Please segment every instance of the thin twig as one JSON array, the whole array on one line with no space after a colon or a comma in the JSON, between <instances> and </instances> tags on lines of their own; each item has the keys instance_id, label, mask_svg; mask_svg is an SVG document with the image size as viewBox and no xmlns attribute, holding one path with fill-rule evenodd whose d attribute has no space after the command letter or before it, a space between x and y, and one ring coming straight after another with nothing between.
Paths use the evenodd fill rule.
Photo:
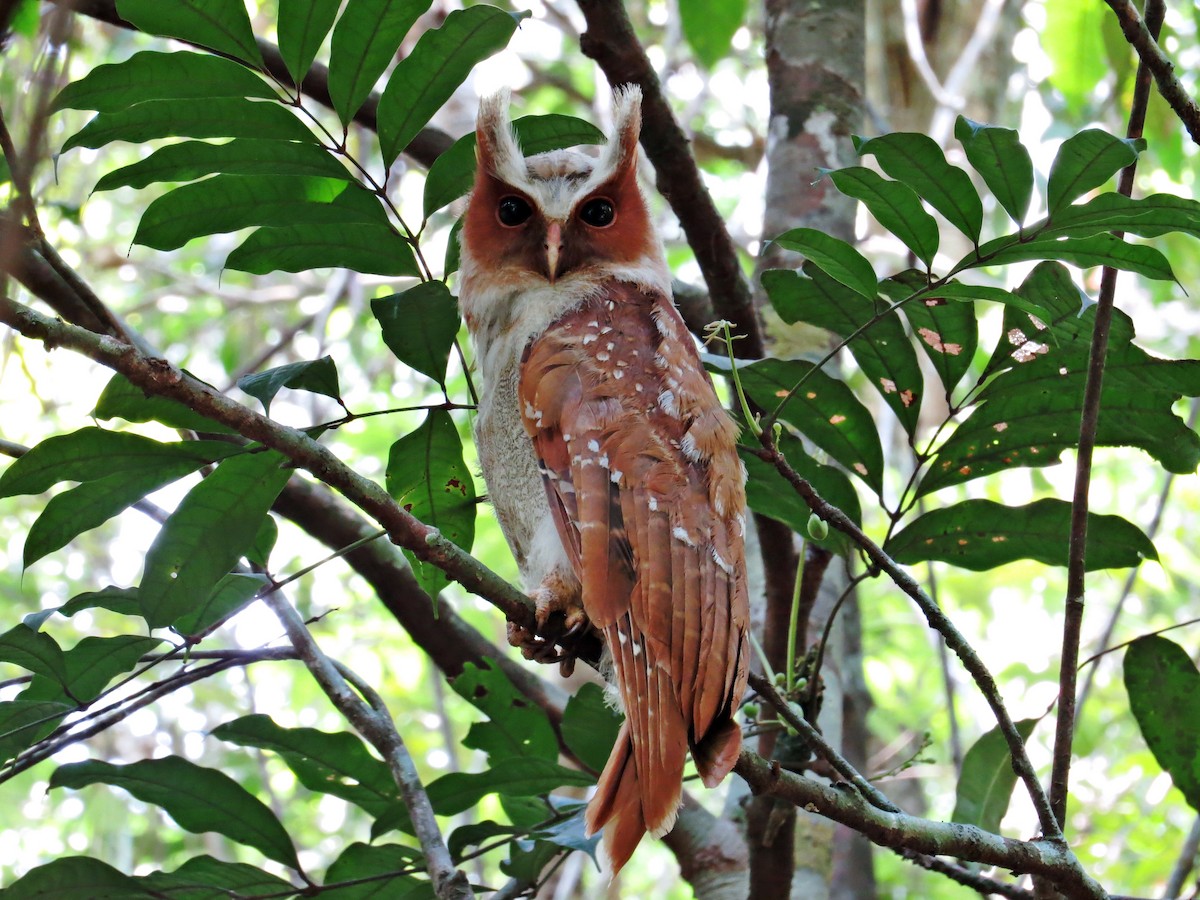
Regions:
<instances>
[{"instance_id":1,"label":"thin twig","mask_svg":"<svg viewBox=\"0 0 1200 900\"><path fill-rule=\"evenodd\" d=\"M1072 507L1068 560L1067 586L1059 683L1059 696L1049 796L1059 826L1065 826L1075 719L1077 674L1086 588L1086 546L1092 464L1101 404L1101 396L1114 303L1117 269L1105 266L1096 309L1082 406ZM1141 138L1150 92L1148 66L1144 61L1138 67L1127 132L1129 138ZM1156 35L1166 8L1162 0L1147 0L1148 18ZM1131 197L1136 166L1136 160L1121 172L1117 193Z\"/></svg>"},{"instance_id":2,"label":"thin twig","mask_svg":"<svg viewBox=\"0 0 1200 900\"><path fill-rule=\"evenodd\" d=\"M1182 846L1177 860L1162 894L1163 900L1174 900L1179 897L1183 889L1184 883L1193 870L1200 847L1200 815L1193 822L1191 829Z\"/></svg>"}]
</instances>

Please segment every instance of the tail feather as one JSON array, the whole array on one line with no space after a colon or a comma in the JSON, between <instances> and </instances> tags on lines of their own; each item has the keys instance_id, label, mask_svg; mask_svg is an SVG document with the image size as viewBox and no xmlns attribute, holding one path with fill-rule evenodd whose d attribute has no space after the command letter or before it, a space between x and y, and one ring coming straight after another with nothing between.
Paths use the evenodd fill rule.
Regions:
<instances>
[{"instance_id":1,"label":"tail feather","mask_svg":"<svg viewBox=\"0 0 1200 900\"><path fill-rule=\"evenodd\" d=\"M627 863L647 829L643 815L636 768L633 758L633 748L627 720L622 726L612 753L599 779L596 793L590 802L585 817L585 834L590 837L604 828L603 846L615 874Z\"/></svg>"},{"instance_id":2,"label":"tail feather","mask_svg":"<svg viewBox=\"0 0 1200 900\"><path fill-rule=\"evenodd\" d=\"M701 742L692 748L693 759L703 782L709 789L717 787L733 768L737 761L742 747L742 733L737 723L731 719L726 719L711 729Z\"/></svg>"}]
</instances>

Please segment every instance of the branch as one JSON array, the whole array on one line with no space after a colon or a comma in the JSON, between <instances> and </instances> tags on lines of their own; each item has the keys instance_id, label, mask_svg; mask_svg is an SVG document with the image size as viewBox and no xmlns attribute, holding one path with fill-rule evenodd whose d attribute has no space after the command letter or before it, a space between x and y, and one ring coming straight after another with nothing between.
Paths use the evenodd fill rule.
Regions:
<instances>
[{"instance_id":1,"label":"branch","mask_svg":"<svg viewBox=\"0 0 1200 900\"><path fill-rule=\"evenodd\" d=\"M1086 585L1086 546L1091 474L1101 403L1102 388L1114 305L1117 269L1105 266L1094 319L1081 416L1071 515L1066 598L1060 666L1058 703L1050 789L1051 806L1060 825L1065 826L1076 709L1078 668ZM1127 132L1129 138L1138 138L1142 135L1150 92L1149 66L1144 59L1137 70ZM1161 0L1147 0L1148 25L1157 34L1165 14L1165 3ZM1131 197L1137 159L1121 172L1117 193ZM1124 233L1114 233L1119 240Z\"/></svg>"},{"instance_id":2,"label":"branch","mask_svg":"<svg viewBox=\"0 0 1200 900\"><path fill-rule=\"evenodd\" d=\"M675 120L657 76L634 30L623 4L612 0L577 0L588 27L579 39L582 52L597 62L611 85L638 84L643 94L641 143L656 172L658 190L673 208L706 281L717 315L736 324L735 332L746 338L737 344L744 358L761 358L765 349L749 285L742 271L736 247L699 174L685 134Z\"/></svg>"},{"instance_id":3,"label":"branch","mask_svg":"<svg viewBox=\"0 0 1200 900\"><path fill-rule=\"evenodd\" d=\"M1131 0L1104 0L1114 12L1126 39L1136 51L1140 59L1139 72L1143 66L1152 74L1160 93L1186 127L1194 143L1200 144L1200 108L1188 94L1174 72L1174 65L1163 52L1157 41L1157 28L1152 32L1150 25L1142 19Z\"/></svg>"}]
</instances>

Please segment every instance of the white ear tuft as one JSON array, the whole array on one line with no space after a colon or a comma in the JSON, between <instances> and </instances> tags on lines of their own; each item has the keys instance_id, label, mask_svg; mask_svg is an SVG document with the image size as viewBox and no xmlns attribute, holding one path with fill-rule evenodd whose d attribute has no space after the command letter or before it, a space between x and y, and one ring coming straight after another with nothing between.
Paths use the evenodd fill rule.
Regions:
<instances>
[{"instance_id":1,"label":"white ear tuft","mask_svg":"<svg viewBox=\"0 0 1200 900\"><path fill-rule=\"evenodd\" d=\"M476 130L476 152L478 164L482 170L510 184L516 185L527 181L525 160L509 118L510 91L505 88L496 93L481 99Z\"/></svg>"},{"instance_id":2,"label":"white ear tuft","mask_svg":"<svg viewBox=\"0 0 1200 900\"><path fill-rule=\"evenodd\" d=\"M620 171L635 163L637 145L640 134L642 92L640 86L635 84L627 84L615 88L613 96L613 132L602 154L597 169L607 173Z\"/></svg>"}]
</instances>

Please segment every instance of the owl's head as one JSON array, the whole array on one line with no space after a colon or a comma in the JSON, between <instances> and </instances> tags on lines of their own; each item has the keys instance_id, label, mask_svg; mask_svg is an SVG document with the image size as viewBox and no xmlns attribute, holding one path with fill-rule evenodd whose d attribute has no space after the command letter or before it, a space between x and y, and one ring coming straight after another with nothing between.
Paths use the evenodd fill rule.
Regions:
<instances>
[{"instance_id":1,"label":"owl's head","mask_svg":"<svg viewBox=\"0 0 1200 900\"><path fill-rule=\"evenodd\" d=\"M637 86L627 86L614 94L614 131L597 159L578 151L562 150L524 157L510 123L507 91L483 99L477 123L477 171L462 231L464 269L486 269L489 278L507 282L513 286L532 286L629 270L662 268L662 252L636 178L640 124L641 91Z\"/></svg>"}]
</instances>

